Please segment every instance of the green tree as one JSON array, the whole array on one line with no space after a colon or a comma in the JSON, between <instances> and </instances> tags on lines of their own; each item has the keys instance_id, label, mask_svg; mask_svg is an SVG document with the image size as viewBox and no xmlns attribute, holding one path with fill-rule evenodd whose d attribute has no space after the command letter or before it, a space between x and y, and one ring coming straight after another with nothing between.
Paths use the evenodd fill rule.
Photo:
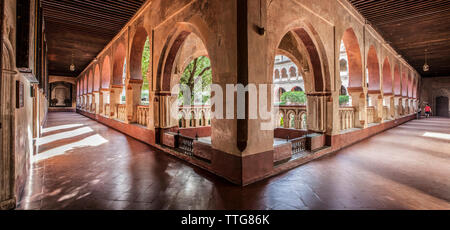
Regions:
<instances>
[{"instance_id":1,"label":"green tree","mask_svg":"<svg viewBox=\"0 0 450 230\"><path fill-rule=\"evenodd\" d=\"M339 98L339 103L340 105L344 105L348 103L350 98L349 99L349 95L340 95Z\"/></svg>"},{"instance_id":2,"label":"green tree","mask_svg":"<svg viewBox=\"0 0 450 230\"><path fill-rule=\"evenodd\" d=\"M305 104L307 99L305 93L302 91L290 91L282 94L281 99L281 103L279 104L285 105L289 103L292 104Z\"/></svg>"},{"instance_id":3,"label":"green tree","mask_svg":"<svg viewBox=\"0 0 450 230\"><path fill-rule=\"evenodd\" d=\"M149 66L150 58L150 42L148 36L147 38L144 47L142 57L142 61L141 65L142 71L142 77L143 81L141 93L141 98L144 99L144 102L148 102L149 96L149 83L147 78L147 74Z\"/></svg>"},{"instance_id":4,"label":"green tree","mask_svg":"<svg viewBox=\"0 0 450 230\"><path fill-rule=\"evenodd\" d=\"M197 93L207 92L207 95L202 95L202 103L205 104L209 100L210 90L210 86L212 82L212 75L210 59L202 55L201 57L194 59L186 68L180 80L180 84L186 85L189 89L191 93L191 103L195 102L194 101L194 95ZM179 99L183 98L183 92L180 90ZM196 84L201 80L201 84Z\"/></svg>"}]
</instances>

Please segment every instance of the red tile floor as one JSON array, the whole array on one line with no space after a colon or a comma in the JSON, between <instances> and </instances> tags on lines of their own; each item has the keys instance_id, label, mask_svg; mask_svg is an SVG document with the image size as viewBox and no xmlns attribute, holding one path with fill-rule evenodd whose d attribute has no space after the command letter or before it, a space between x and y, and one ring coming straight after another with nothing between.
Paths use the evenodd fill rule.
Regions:
<instances>
[{"instance_id":1,"label":"red tile floor","mask_svg":"<svg viewBox=\"0 0 450 230\"><path fill-rule=\"evenodd\" d=\"M74 113L50 113L44 137L40 139L39 154L34 160L33 171L18 209L233 209L450 209L450 119L435 118L415 120L349 147L334 154L312 162L282 174L243 188L231 184L224 180L146 145L94 121Z\"/></svg>"}]
</instances>

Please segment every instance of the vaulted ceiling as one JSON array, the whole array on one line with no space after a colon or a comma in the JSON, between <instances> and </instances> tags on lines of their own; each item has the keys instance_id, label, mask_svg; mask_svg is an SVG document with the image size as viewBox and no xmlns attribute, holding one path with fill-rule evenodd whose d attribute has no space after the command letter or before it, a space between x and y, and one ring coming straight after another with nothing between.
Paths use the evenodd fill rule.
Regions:
<instances>
[{"instance_id":1,"label":"vaulted ceiling","mask_svg":"<svg viewBox=\"0 0 450 230\"><path fill-rule=\"evenodd\" d=\"M46 39L48 43L48 64L49 74L54 75L69 76L76 77L114 37L140 8L146 0L43 0L42 3L46 25ZM72 52L74 57L73 60L76 67L76 71L72 73L69 69L72 61Z\"/></svg>"},{"instance_id":2,"label":"vaulted ceiling","mask_svg":"<svg viewBox=\"0 0 450 230\"><path fill-rule=\"evenodd\" d=\"M349 0L362 15L374 26L399 54L403 56L423 77L427 77L450 76L450 0ZM425 50L427 50L428 62L430 66L430 72L423 72L423 66L425 62Z\"/></svg>"}]
</instances>

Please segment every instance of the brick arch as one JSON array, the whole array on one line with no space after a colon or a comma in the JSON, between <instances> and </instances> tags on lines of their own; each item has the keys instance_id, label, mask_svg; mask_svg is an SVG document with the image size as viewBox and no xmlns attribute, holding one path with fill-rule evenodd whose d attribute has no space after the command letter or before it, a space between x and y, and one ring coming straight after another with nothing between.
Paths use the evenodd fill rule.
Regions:
<instances>
[{"instance_id":1,"label":"brick arch","mask_svg":"<svg viewBox=\"0 0 450 230\"><path fill-rule=\"evenodd\" d=\"M188 23L182 22L184 23L178 23L177 27L169 35L166 43L162 51L162 55L159 61L158 66L157 77L158 87L163 91L171 91L171 79L174 72L175 61L185 63L185 60L176 60L178 55L186 40L190 36L195 36L200 40L203 45L207 53L200 56L208 56L208 49L206 45L207 44L206 40L202 34L194 24ZM214 66L213 60L210 59L211 63L211 68L214 77Z\"/></svg>"},{"instance_id":2,"label":"brick arch","mask_svg":"<svg viewBox=\"0 0 450 230\"><path fill-rule=\"evenodd\" d=\"M353 29L349 27L344 33L342 40L344 44L346 50L348 62L349 85L348 86L349 89L362 90L363 83L362 80L362 69L363 71L362 64L362 57L358 40Z\"/></svg>"},{"instance_id":3,"label":"brick arch","mask_svg":"<svg viewBox=\"0 0 450 230\"><path fill-rule=\"evenodd\" d=\"M284 36L278 39L278 45L275 55L280 53L288 57L299 67L302 66L298 64L300 64L303 57L299 57L299 55L290 52L296 52L298 51L285 49L287 47L282 47L284 39L291 34L295 37L295 39L298 44L297 45L304 47L309 62L308 66L312 74L313 89L310 89L317 92L321 92L325 91L330 88L329 75L327 71L327 67L322 61L323 58L326 63L326 56L320 54L319 51L324 49L323 48L317 47L313 39L307 29L313 31L316 35L312 27L308 27L306 23L300 23L301 27L294 27L287 31ZM321 44L320 40L317 35L314 38L317 43ZM271 59L275 60L275 56ZM300 48L299 46L294 48ZM306 81L308 79L303 79ZM322 71L325 70L326 72Z\"/></svg>"},{"instance_id":4,"label":"brick arch","mask_svg":"<svg viewBox=\"0 0 450 230\"><path fill-rule=\"evenodd\" d=\"M109 56L105 56L105 57L102 64L101 79L101 88L104 89L109 89L111 82L111 67L110 58Z\"/></svg>"},{"instance_id":5,"label":"brick arch","mask_svg":"<svg viewBox=\"0 0 450 230\"><path fill-rule=\"evenodd\" d=\"M408 97L411 98L412 98L413 81L413 75L409 75L408 80Z\"/></svg>"},{"instance_id":6,"label":"brick arch","mask_svg":"<svg viewBox=\"0 0 450 230\"><path fill-rule=\"evenodd\" d=\"M401 76L400 69L397 63L394 68L394 95L397 96L401 96Z\"/></svg>"},{"instance_id":7,"label":"brick arch","mask_svg":"<svg viewBox=\"0 0 450 230\"><path fill-rule=\"evenodd\" d=\"M401 95L405 97L406 97L408 92L408 88L407 86L408 82L407 78L408 74L404 71L402 74L401 87L402 91Z\"/></svg>"},{"instance_id":8,"label":"brick arch","mask_svg":"<svg viewBox=\"0 0 450 230\"><path fill-rule=\"evenodd\" d=\"M114 52L113 64L112 79L112 85L120 86L123 85L122 79L123 77L123 71L126 58L126 50L124 42L122 40L117 46Z\"/></svg>"},{"instance_id":9,"label":"brick arch","mask_svg":"<svg viewBox=\"0 0 450 230\"><path fill-rule=\"evenodd\" d=\"M86 76L88 76L87 80L88 78L87 83L87 87L88 93L92 93L93 91L93 75L92 70L89 70L89 74Z\"/></svg>"},{"instance_id":10,"label":"brick arch","mask_svg":"<svg viewBox=\"0 0 450 230\"><path fill-rule=\"evenodd\" d=\"M138 80L142 80L143 79L142 72L142 57L145 44L146 41L148 37L147 31L141 26L140 25L137 29L132 41L131 51L130 56L130 63L129 61L130 69L130 79Z\"/></svg>"},{"instance_id":11,"label":"brick arch","mask_svg":"<svg viewBox=\"0 0 450 230\"><path fill-rule=\"evenodd\" d=\"M80 96L80 82L78 79L76 84L77 90L77 96Z\"/></svg>"},{"instance_id":12,"label":"brick arch","mask_svg":"<svg viewBox=\"0 0 450 230\"><path fill-rule=\"evenodd\" d=\"M393 91L392 79L391 66L389 61L387 57L386 57L383 64L383 91L384 95L392 95Z\"/></svg>"},{"instance_id":13,"label":"brick arch","mask_svg":"<svg viewBox=\"0 0 450 230\"><path fill-rule=\"evenodd\" d=\"M416 99L417 99L418 82L418 79L416 78L414 79L413 92L413 98Z\"/></svg>"},{"instance_id":14,"label":"brick arch","mask_svg":"<svg viewBox=\"0 0 450 230\"><path fill-rule=\"evenodd\" d=\"M101 78L100 67L98 63L95 67L94 72L94 76L93 91L98 92L100 90Z\"/></svg>"},{"instance_id":15,"label":"brick arch","mask_svg":"<svg viewBox=\"0 0 450 230\"><path fill-rule=\"evenodd\" d=\"M369 83L368 81L369 86L368 88L370 93L379 93L380 91L380 71L378 57L375 47L372 44L369 49L368 53L367 62L368 73Z\"/></svg>"},{"instance_id":16,"label":"brick arch","mask_svg":"<svg viewBox=\"0 0 450 230\"><path fill-rule=\"evenodd\" d=\"M84 75L83 80L83 93L86 94L88 93L88 86L87 75L88 74Z\"/></svg>"},{"instance_id":17,"label":"brick arch","mask_svg":"<svg viewBox=\"0 0 450 230\"><path fill-rule=\"evenodd\" d=\"M309 34L304 28L297 28L299 29L294 29L294 31L306 47L312 66L311 67L314 73L314 85L315 91L326 91L327 87L326 84L330 84L329 78L327 78L327 74L322 71L323 68L327 72L327 64L326 56L322 55L324 60L322 62L320 52L319 54L319 48L323 50L322 44L317 35L315 38L316 42L320 45L318 49L315 44L312 37ZM311 27L310 30L314 30Z\"/></svg>"}]
</instances>

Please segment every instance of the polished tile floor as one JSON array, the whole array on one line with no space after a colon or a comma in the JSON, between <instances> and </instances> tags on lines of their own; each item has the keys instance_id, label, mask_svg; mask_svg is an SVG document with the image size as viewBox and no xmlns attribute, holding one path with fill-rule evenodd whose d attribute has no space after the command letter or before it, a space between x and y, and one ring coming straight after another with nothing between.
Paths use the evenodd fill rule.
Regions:
<instances>
[{"instance_id":1,"label":"polished tile floor","mask_svg":"<svg viewBox=\"0 0 450 230\"><path fill-rule=\"evenodd\" d=\"M356 144L337 153L312 162L277 176L243 188L231 184L211 174L161 152L94 121L74 113L50 113L44 136L39 142L39 154L34 160L33 171L18 209L197 209L450 209L450 119L433 118L413 121Z\"/></svg>"}]
</instances>

